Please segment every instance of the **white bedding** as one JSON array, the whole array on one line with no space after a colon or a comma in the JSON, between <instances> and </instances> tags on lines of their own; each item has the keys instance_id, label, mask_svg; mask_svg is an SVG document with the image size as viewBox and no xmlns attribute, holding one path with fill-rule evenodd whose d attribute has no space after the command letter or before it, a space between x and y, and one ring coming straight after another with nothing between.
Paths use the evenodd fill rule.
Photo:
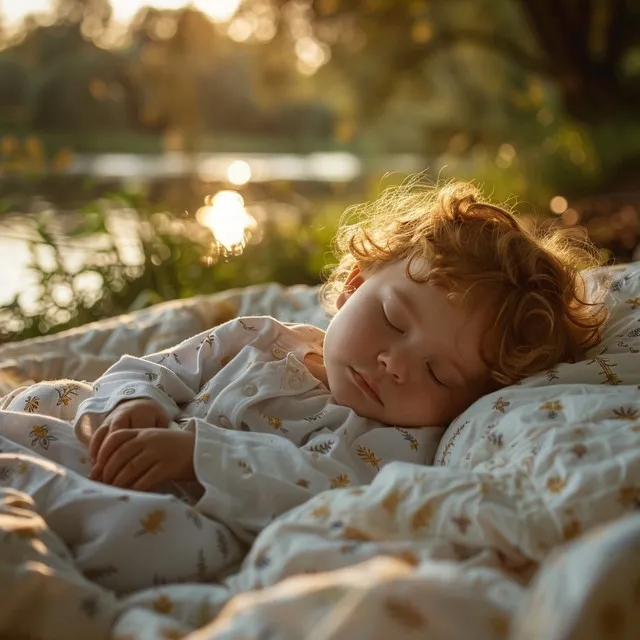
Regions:
<instances>
[{"instance_id":1,"label":"white bedding","mask_svg":"<svg viewBox=\"0 0 640 640\"><path fill-rule=\"evenodd\" d=\"M80 574L60 539L36 511L32 498L5 486L0 473L0 636L52 639L93 638L285 639L374 638L486 639L637 638L640 621L640 515L630 515L640 504L640 265L635 264L613 275L609 304L612 312L603 343L581 364L563 365L478 401L451 425L440 445L434 468L395 463L384 469L369 487L329 491L278 519L259 536L241 568L222 585L191 584L154 587L119 598ZM266 313L283 320L308 321L323 327L328 321L315 302L315 290L302 287L289 290L270 285L162 305L124 318L104 321L69 333L0 347L0 379L6 391L23 382L55 377L94 378L122 353L149 353L235 315Z\"/></svg>"}]
</instances>

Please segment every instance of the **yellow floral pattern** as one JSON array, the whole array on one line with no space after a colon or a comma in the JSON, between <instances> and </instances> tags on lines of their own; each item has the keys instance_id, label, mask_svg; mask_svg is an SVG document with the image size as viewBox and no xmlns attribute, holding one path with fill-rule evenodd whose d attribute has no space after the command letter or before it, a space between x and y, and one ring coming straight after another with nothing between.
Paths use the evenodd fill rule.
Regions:
<instances>
[{"instance_id":1,"label":"yellow floral pattern","mask_svg":"<svg viewBox=\"0 0 640 640\"><path fill-rule=\"evenodd\" d=\"M164 527L167 517L165 509L157 509L149 512L147 515L140 519L141 529L136 533L136 537L147 534L155 536L165 531Z\"/></svg>"},{"instance_id":2,"label":"yellow floral pattern","mask_svg":"<svg viewBox=\"0 0 640 640\"><path fill-rule=\"evenodd\" d=\"M174 605L170 597L164 594L160 594L153 602L153 609L158 613L167 615L171 613L174 609Z\"/></svg>"},{"instance_id":3,"label":"yellow floral pattern","mask_svg":"<svg viewBox=\"0 0 640 640\"><path fill-rule=\"evenodd\" d=\"M580 443L577 443L570 448L572 452L577 458L581 458L585 456L588 450L586 446Z\"/></svg>"},{"instance_id":4,"label":"yellow floral pattern","mask_svg":"<svg viewBox=\"0 0 640 640\"><path fill-rule=\"evenodd\" d=\"M614 386L622 384L622 381L619 377L613 370L613 368L619 365L616 363L612 363L610 359L605 358L598 356L587 362L588 365L597 364L601 370L600 375L604 376L603 384L608 384Z\"/></svg>"},{"instance_id":5,"label":"yellow floral pattern","mask_svg":"<svg viewBox=\"0 0 640 640\"><path fill-rule=\"evenodd\" d=\"M432 518L434 514L434 506L431 502L427 502L414 513L411 520L411 529L415 531L427 528L429 527Z\"/></svg>"},{"instance_id":6,"label":"yellow floral pattern","mask_svg":"<svg viewBox=\"0 0 640 640\"><path fill-rule=\"evenodd\" d=\"M501 395L494 403L493 405L493 409L501 413L505 413L505 409L511 404L510 401L505 400Z\"/></svg>"},{"instance_id":7,"label":"yellow floral pattern","mask_svg":"<svg viewBox=\"0 0 640 640\"><path fill-rule=\"evenodd\" d=\"M561 478L557 476L552 476L547 479L546 485L549 492L556 494L562 492L566 485L566 481Z\"/></svg>"},{"instance_id":8,"label":"yellow floral pattern","mask_svg":"<svg viewBox=\"0 0 640 640\"><path fill-rule=\"evenodd\" d=\"M330 452L333 446L334 442L333 440L329 440L317 444L309 446L309 451L321 454L326 454Z\"/></svg>"},{"instance_id":9,"label":"yellow floral pattern","mask_svg":"<svg viewBox=\"0 0 640 640\"><path fill-rule=\"evenodd\" d=\"M288 429L284 426L284 422L281 418L273 416L268 416L267 421L270 427L276 431L279 431L283 433L289 433Z\"/></svg>"},{"instance_id":10,"label":"yellow floral pattern","mask_svg":"<svg viewBox=\"0 0 640 640\"><path fill-rule=\"evenodd\" d=\"M419 448L419 443L414 434L406 429L396 427L396 429L409 444L410 449L417 451Z\"/></svg>"},{"instance_id":11,"label":"yellow floral pattern","mask_svg":"<svg viewBox=\"0 0 640 640\"><path fill-rule=\"evenodd\" d=\"M318 519L322 519L323 520L328 518L331 514L330 510L326 503L323 502L313 509L312 509L310 513L311 517Z\"/></svg>"},{"instance_id":12,"label":"yellow floral pattern","mask_svg":"<svg viewBox=\"0 0 640 640\"><path fill-rule=\"evenodd\" d=\"M549 401L540 406L540 411L547 412L549 418L554 420L563 409L563 405L561 401L557 400L552 400L554 401Z\"/></svg>"},{"instance_id":13,"label":"yellow floral pattern","mask_svg":"<svg viewBox=\"0 0 640 640\"><path fill-rule=\"evenodd\" d=\"M62 388L56 389L58 396L57 406L63 405L65 407L69 405L73 399L74 396L77 396L79 388L77 384L70 383L62 386Z\"/></svg>"},{"instance_id":14,"label":"yellow floral pattern","mask_svg":"<svg viewBox=\"0 0 640 640\"><path fill-rule=\"evenodd\" d=\"M347 474L339 474L339 475L330 479L330 488L333 489L345 487L349 486L351 482Z\"/></svg>"},{"instance_id":15,"label":"yellow floral pattern","mask_svg":"<svg viewBox=\"0 0 640 640\"><path fill-rule=\"evenodd\" d=\"M31 437L31 446L34 447L38 445L44 449L48 451L50 443L57 440L58 438L49 432L49 427L45 425L34 425L29 433Z\"/></svg>"},{"instance_id":16,"label":"yellow floral pattern","mask_svg":"<svg viewBox=\"0 0 640 640\"><path fill-rule=\"evenodd\" d=\"M441 466L445 466L448 460L448 458L454 446L456 441L470 422L471 421L467 420L461 425L457 427L453 434L448 440L437 463L437 464Z\"/></svg>"},{"instance_id":17,"label":"yellow floral pattern","mask_svg":"<svg viewBox=\"0 0 640 640\"><path fill-rule=\"evenodd\" d=\"M357 450L357 454L359 458L369 465L379 470L380 468L380 464L383 460L382 458L377 456L370 448L363 446L358 446Z\"/></svg>"},{"instance_id":18,"label":"yellow floral pattern","mask_svg":"<svg viewBox=\"0 0 640 640\"><path fill-rule=\"evenodd\" d=\"M256 332L257 330L258 329L254 326L250 325L243 320L239 318L238 322L243 329L249 332Z\"/></svg>"},{"instance_id":19,"label":"yellow floral pattern","mask_svg":"<svg viewBox=\"0 0 640 640\"><path fill-rule=\"evenodd\" d=\"M617 419L632 421L637 420L639 411L631 407L621 407L618 409L613 409L613 417Z\"/></svg>"},{"instance_id":20,"label":"yellow floral pattern","mask_svg":"<svg viewBox=\"0 0 640 640\"><path fill-rule=\"evenodd\" d=\"M28 396L25 401L23 410L28 413L32 413L37 411L39 406L40 400L39 396Z\"/></svg>"},{"instance_id":21,"label":"yellow floral pattern","mask_svg":"<svg viewBox=\"0 0 640 640\"><path fill-rule=\"evenodd\" d=\"M454 524L457 528L460 533L464 535L467 533L467 530L471 522L464 514L460 516L450 518Z\"/></svg>"},{"instance_id":22,"label":"yellow floral pattern","mask_svg":"<svg viewBox=\"0 0 640 640\"><path fill-rule=\"evenodd\" d=\"M409 493L409 489L402 490L398 488L393 488L391 492L384 498L381 504L382 508L391 516L395 516L399 505L403 502Z\"/></svg>"}]
</instances>

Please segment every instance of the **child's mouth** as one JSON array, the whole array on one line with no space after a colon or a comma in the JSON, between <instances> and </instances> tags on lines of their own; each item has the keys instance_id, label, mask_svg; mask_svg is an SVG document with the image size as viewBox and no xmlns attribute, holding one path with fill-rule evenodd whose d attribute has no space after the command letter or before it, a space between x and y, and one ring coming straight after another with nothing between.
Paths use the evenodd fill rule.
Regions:
<instances>
[{"instance_id":1,"label":"child's mouth","mask_svg":"<svg viewBox=\"0 0 640 640\"><path fill-rule=\"evenodd\" d=\"M350 367L349 368L356 384L367 396L382 406L384 405L378 393L375 383L366 378L354 369Z\"/></svg>"}]
</instances>

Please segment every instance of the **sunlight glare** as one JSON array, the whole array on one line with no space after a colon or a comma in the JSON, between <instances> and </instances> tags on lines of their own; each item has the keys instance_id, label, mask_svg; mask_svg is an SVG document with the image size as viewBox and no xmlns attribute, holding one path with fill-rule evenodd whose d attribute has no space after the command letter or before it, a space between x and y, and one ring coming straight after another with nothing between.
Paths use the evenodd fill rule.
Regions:
<instances>
[{"instance_id":1,"label":"sunlight glare","mask_svg":"<svg viewBox=\"0 0 640 640\"><path fill-rule=\"evenodd\" d=\"M228 36L233 40L237 42L244 42L248 40L253 33L253 28L250 22L246 18L240 17L232 21L228 27L227 32Z\"/></svg>"},{"instance_id":2,"label":"sunlight glare","mask_svg":"<svg viewBox=\"0 0 640 640\"><path fill-rule=\"evenodd\" d=\"M567 199L561 195L557 195L552 198L550 202L549 206L552 212L558 215L560 215L566 211L569 205Z\"/></svg>"},{"instance_id":3,"label":"sunlight glare","mask_svg":"<svg viewBox=\"0 0 640 640\"><path fill-rule=\"evenodd\" d=\"M240 253L245 245L249 234L257 225L256 220L245 211L244 200L239 193L229 190L217 192L213 198L208 197L205 202L205 206L200 208L196 214L196 220L211 230L217 242L227 251L235 253Z\"/></svg>"},{"instance_id":4,"label":"sunlight glare","mask_svg":"<svg viewBox=\"0 0 640 640\"><path fill-rule=\"evenodd\" d=\"M227 170L227 177L230 182L235 185L244 185L250 181L252 174L251 167L247 162L240 160L236 160L230 164Z\"/></svg>"},{"instance_id":5,"label":"sunlight glare","mask_svg":"<svg viewBox=\"0 0 640 640\"><path fill-rule=\"evenodd\" d=\"M0 0L0 15L2 16L5 26L14 26L22 22L25 16L31 14L40 14L47 13L52 9L52 4L51 0L22 0L20 3L13 0Z\"/></svg>"},{"instance_id":6,"label":"sunlight glare","mask_svg":"<svg viewBox=\"0 0 640 640\"><path fill-rule=\"evenodd\" d=\"M241 0L190 0L139 0L111 0L114 21L121 23L129 23L139 10L146 6L151 6L158 9L172 10L184 7L190 4L205 14L214 21L225 22L231 19L240 6ZM6 26L14 26L20 24L26 15L33 14L50 14L54 6L53 0L0 0L0 13Z\"/></svg>"},{"instance_id":7,"label":"sunlight glare","mask_svg":"<svg viewBox=\"0 0 640 640\"><path fill-rule=\"evenodd\" d=\"M210 17L213 21L224 22L230 20L236 12L242 0L195 0L193 3L195 7Z\"/></svg>"},{"instance_id":8,"label":"sunlight glare","mask_svg":"<svg viewBox=\"0 0 640 640\"><path fill-rule=\"evenodd\" d=\"M315 40L310 37L302 37L295 43L295 49L298 59L307 67L311 69L317 69L325 63L327 59L326 53L320 45Z\"/></svg>"}]
</instances>

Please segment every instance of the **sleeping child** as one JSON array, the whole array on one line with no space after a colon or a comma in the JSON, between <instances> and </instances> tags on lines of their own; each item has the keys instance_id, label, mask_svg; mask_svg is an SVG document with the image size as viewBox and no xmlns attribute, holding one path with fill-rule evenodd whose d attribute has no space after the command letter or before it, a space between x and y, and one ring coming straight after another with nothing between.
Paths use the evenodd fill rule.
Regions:
<instances>
[{"instance_id":1,"label":"sleeping child","mask_svg":"<svg viewBox=\"0 0 640 640\"><path fill-rule=\"evenodd\" d=\"M470 184L452 183L433 190L410 185L387 191L378 201L357 209L358 221L341 226L336 243L339 263L322 290L323 302L336 311L326 333L312 326L284 324L270 317L241 317L191 338L171 349L144 357L124 356L92 385L72 381L44 382L13 393L1 407L23 415L1 427L0 435L48 457L83 476L111 486L112 496L125 495L119 517L86 502L78 513L92 512L97 520L119 519L119 536L133 538L149 500L165 500L164 511L184 509L199 521L202 540L224 540L227 558L212 558L204 552L208 580L241 556L242 542L249 543L272 519L325 490L368 483L391 460L431 464L442 429L481 396L564 361L578 361L586 349L597 343L606 312L598 300L588 300L581 270L596 264L590 246L573 243L560 231L537 236L508 211L483 201L478 191ZM92 559L104 552L115 569L104 583L120 590L145 586L140 567L135 578L113 578L125 572L126 561L92 541ZM143 553L156 553L164 580L195 579L175 558L147 548ZM194 553L211 542L183 542ZM78 487L97 486L78 476ZM187 506L169 493L179 492ZM169 516L165 513L161 528L166 529ZM126 501L132 508L123 517Z\"/></svg>"}]
</instances>

